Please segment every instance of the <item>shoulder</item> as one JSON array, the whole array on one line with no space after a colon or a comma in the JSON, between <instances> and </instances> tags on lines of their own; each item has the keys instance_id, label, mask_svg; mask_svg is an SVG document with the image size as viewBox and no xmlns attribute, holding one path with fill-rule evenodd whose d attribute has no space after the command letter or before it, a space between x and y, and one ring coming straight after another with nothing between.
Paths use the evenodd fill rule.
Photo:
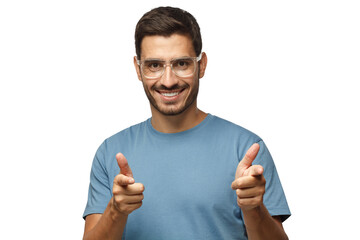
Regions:
<instances>
[{"instance_id":1,"label":"shoulder","mask_svg":"<svg viewBox=\"0 0 360 240\"><path fill-rule=\"evenodd\" d=\"M134 147L134 143L139 139L141 139L141 135L145 128L148 120L134 125L120 131L104 140L97 150L94 158L93 165L99 166L103 169L106 169L107 173L112 173L113 171L118 172L118 168L115 156L120 152L127 156L131 153Z\"/></svg>"},{"instance_id":2,"label":"shoulder","mask_svg":"<svg viewBox=\"0 0 360 240\"><path fill-rule=\"evenodd\" d=\"M132 138L137 136L143 132L145 130L148 120L146 120L142 122L131 126L127 128L120 131L106 139L105 140L106 143L108 144L117 143L125 140L129 142L129 138Z\"/></svg>"},{"instance_id":3,"label":"shoulder","mask_svg":"<svg viewBox=\"0 0 360 240\"><path fill-rule=\"evenodd\" d=\"M113 155L119 152L121 152L130 147L131 147L132 143L141 137L142 134L145 130L147 123L148 120L146 120L142 122L134 125L122 130L111 136L105 139L100 146L97 152L99 153L103 153L106 155Z\"/></svg>"},{"instance_id":4,"label":"shoulder","mask_svg":"<svg viewBox=\"0 0 360 240\"><path fill-rule=\"evenodd\" d=\"M257 142L261 141L261 138L257 135L251 131L239 125L232 122L216 116L212 115L211 127L212 129L213 130L232 137L240 138L244 140L246 139L250 141Z\"/></svg>"}]
</instances>

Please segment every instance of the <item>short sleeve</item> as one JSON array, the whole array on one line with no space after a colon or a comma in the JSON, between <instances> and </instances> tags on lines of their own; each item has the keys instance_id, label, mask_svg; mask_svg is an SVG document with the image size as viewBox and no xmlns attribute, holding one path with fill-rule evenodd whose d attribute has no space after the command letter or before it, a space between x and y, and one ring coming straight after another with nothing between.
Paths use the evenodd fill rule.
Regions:
<instances>
[{"instance_id":1,"label":"short sleeve","mask_svg":"<svg viewBox=\"0 0 360 240\"><path fill-rule=\"evenodd\" d=\"M264 167L264 175L266 182L266 187L263 202L269 212L271 216L280 216L283 222L291 215L284 191L282 187L276 167L270 153L268 149L263 141L259 141L260 149L258 154L253 164L258 164Z\"/></svg>"},{"instance_id":2,"label":"short sleeve","mask_svg":"<svg viewBox=\"0 0 360 240\"><path fill-rule=\"evenodd\" d=\"M111 198L112 194L110 187L108 173L106 169L104 161L105 159L105 153L106 143L104 142L97 151L93 160L90 177L90 181L88 193L88 199L86 207L83 216L84 220L87 215L98 213L102 214L105 210Z\"/></svg>"}]
</instances>

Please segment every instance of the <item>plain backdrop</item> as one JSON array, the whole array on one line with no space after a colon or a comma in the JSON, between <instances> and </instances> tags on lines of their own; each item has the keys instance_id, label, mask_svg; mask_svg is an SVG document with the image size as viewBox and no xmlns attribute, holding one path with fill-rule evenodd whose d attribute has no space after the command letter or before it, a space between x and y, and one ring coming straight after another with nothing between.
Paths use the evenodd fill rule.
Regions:
<instances>
[{"instance_id":1,"label":"plain backdrop","mask_svg":"<svg viewBox=\"0 0 360 240\"><path fill-rule=\"evenodd\" d=\"M2 0L0 4L0 100L1 107L0 128L0 213L2 218L0 239L82 239L84 222L82 215L86 204L91 164L96 150L103 140L121 130L150 117L150 109L141 84L136 77L132 59L135 54L134 43L134 28L140 17L154 7L168 5L180 7L192 13L200 24L203 40L203 50L208 54L208 65L205 77L201 79L198 105L200 109L231 121L251 130L263 138L271 150L293 215L283 224L290 239L359 239L359 135L360 25L359 2L346 0L260 1L160 1L83 1L75 0L53 1L48 0L18 1Z\"/></svg>"}]
</instances>

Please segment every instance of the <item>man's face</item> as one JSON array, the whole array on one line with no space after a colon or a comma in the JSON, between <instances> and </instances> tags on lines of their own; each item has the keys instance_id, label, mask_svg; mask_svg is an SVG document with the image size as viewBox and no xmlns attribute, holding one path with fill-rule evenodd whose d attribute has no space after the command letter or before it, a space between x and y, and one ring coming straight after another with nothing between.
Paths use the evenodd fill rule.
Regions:
<instances>
[{"instance_id":1,"label":"man's face","mask_svg":"<svg viewBox=\"0 0 360 240\"><path fill-rule=\"evenodd\" d=\"M182 113L190 107L196 107L196 100L199 88L199 77L203 77L206 64L199 68L198 62L196 65L196 70L192 76L186 77L179 77L172 71L170 66L167 66L164 73L161 77L154 79L147 78L142 74L134 59L134 63L138 74L138 78L142 81L144 89L153 110L156 110L162 114L167 115L176 115ZM197 57L193 48L190 38L186 36L177 34L174 34L169 37L157 36L147 36L142 40L141 49L141 60L156 59L167 61L177 58L188 57Z\"/></svg>"}]
</instances>

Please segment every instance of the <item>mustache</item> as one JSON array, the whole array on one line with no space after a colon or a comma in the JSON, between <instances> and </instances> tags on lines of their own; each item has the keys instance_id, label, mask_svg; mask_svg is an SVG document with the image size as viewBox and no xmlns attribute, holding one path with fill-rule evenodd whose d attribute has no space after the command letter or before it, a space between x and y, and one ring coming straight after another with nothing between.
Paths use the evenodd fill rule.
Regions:
<instances>
[{"instance_id":1,"label":"mustache","mask_svg":"<svg viewBox=\"0 0 360 240\"><path fill-rule=\"evenodd\" d=\"M163 85L158 86L154 86L153 85L152 90L159 91L163 90L167 91L171 91L180 90L187 87L187 85L183 85L181 86L177 84L169 88Z\"/></svg>"}]
</instances>

